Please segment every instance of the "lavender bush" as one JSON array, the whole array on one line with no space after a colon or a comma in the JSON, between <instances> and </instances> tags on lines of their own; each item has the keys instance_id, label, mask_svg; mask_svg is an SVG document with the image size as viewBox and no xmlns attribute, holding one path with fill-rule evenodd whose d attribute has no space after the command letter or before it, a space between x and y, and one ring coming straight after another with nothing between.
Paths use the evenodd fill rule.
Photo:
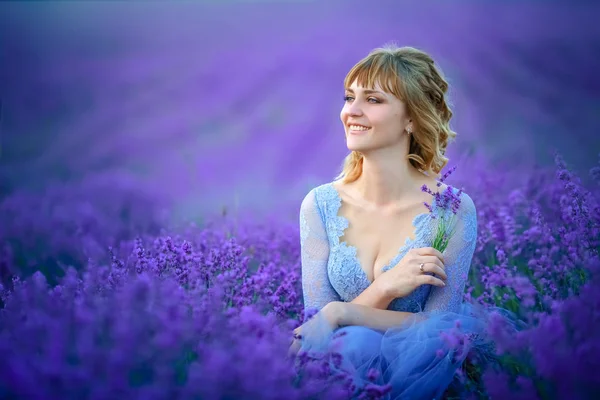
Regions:
<instances>
[{"instance_id":1,"label":"lavender bush","mask_svg":"<svg viewBox=\"0 0 600 400\"><path fill-rule=\"evenodd\" d=\"M40 272L23 281L15 279L13 289L4 293L5 306L2 315L0 351L3 360L0 396L4 398L171 398L309 398L317 397L339 398L342 388L320 386L310 382L322 380L320 370L308 371L299 382L291 361L283 357L289 344L288 335L293 326L286 314L295 314L294 309L281 307L283 271L274 269L272 262L259 264L254 273L249 273L250 259L228 232L200 231L190 227L184 235L188 238L163 236L138 238L110 251L112 260L108 266L91 263L81 270L70 268L57 286L51 287ZM298 279L297 274L292 274L292 282ZM128 254L123 260L117 254Z\"/></svg>"},{"instance_id":2,"label":"lavender bush","mask_svg":"<svg viewBox=\"0 0 600 400\"><path fill-rule=\"evenodd\" d=\"M292 399L347 398L352 388L344 375L332 375L329 365L339 363L339 354L285 356L293 329L309 316L303 316L297 223L273 220L257 221L216 217L199 226L192 223L180 228L159 228L157 220L147 226L139 225L144 209L131 204L140 215L123 223L117 206L102 217L92 218L78 211L57 223L56 214L39 214L27 225L22 221L32 207L23 195L15 194L3 203L3 214L13 229L5 229L3 268L10 267L2 288L3 307L0 318L0 398L140 398L147 399L178 398L288 398ZM494 342L489 354L470 353L445 398L500 398L587 399L600 395L600 382L595 371L599 367L600 307L600 206L598 202L599 186L586 188L557 155L555 171L538 170L523 187L515 188L503 199L506 189L492 176L483 175L469 192L478 206L479 236L465 300L481 305L507 308L525 323L517 334L492 313L489 333ZM69 191L54 191L56 204L74 211L85 197L72 197ZM381 398L387 389L373 384L360 390L360 398ZM448 345L455 347L475 338L463 337L457 332L446 332ZM26 251L30 232L34 232L42 246L40 252ZM57 276L43 266L64 264L64 276ZM597 166L590 173L598 184ZM43 272L29 273L36 267Z\"/></svg>"},{"instance_id":3,"label":"lavender bush","mask_svg":"<svg viewBox=\"0 0 600 400\"><path fill-rule=\"evenodd\" d=\"M55 182L37 190L32 189L13 192L0 200L0 282L5 286L10 285L13 276L26 277L39 269L51 283L56 283L56 278L64 274L63 266L68 265L81 269L91 257L98 261L107 254L106 247L116 245L122 240L132 237L137 232L157 233L166 220L169 203L132 176L114 173L90 175L83 181L66 183Z\"/></svg>"}]
</instances>

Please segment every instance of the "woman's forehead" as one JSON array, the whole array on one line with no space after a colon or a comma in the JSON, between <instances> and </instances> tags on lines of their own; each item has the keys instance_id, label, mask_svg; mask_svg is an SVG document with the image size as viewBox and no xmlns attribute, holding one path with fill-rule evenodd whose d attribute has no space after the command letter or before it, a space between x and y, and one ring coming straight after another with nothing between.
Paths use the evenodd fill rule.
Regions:
<instances>
[{"instance_id":1,"label":"woman's forehead","mask_svg":"<svg viewBox=\"0 0 600 400\"><path fill-rule=\"evenodd\" d=\"M358 78L351 83L349 87L352 88L356 88L374 90L378 90L383 91L383 89L380 84L378 79L375 79L372 83L372 85L368 85L367 82L360 82L359 84Z\"/></svg>"}]
</instances>

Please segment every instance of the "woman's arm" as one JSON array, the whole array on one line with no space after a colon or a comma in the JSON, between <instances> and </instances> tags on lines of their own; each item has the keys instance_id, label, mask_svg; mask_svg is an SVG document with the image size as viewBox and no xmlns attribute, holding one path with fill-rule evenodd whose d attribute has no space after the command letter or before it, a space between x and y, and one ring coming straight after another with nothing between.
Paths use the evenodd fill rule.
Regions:
<instances>
[{"instance_id":1,"label":"woman's arm","mask_svg":"<svg viewBox=\"0 0 600 400\"><path fill-rule=\"evenodd\" d=\"M305 323L294 330L294 334L295 338L288 350L288 354L296 354L301 347L300 339L306 336L308 337L315 338L318 344L321 337L325 337L339 327L355 325L368 327L377 330L383 331L387 329L401 325L410 318L414 318L421 319L420 315L408 312L395 311L375 309L371 307L362 305L339 301L332 301L322 307L319 313Z\"/></svg>"},{"instance_id":2,"label":"woman's arm","mask_svg":"<svg viewBox=\"0 0 600 400\"><path fill-rule=\"evenodd\" d=\"M386 310L391 302L394 298L390 296L382 289L377 280L375 280L372 284L359 295L349 303L359 305L370 307L375 309Z\"/></svg>"},{"instance_id":3,"label":"woman's arm","mask_svg":"<svg viewBox=\"0 0 600 400\"><path fill-rule=\"evenodd\" d=\"M453 233L444 252L444 258L446 262L446 267L447 279L445 287L432 287L432 288L424 307L424 311L447 311L456 312L463 302L464 290L467 282L472 259L477 243L477 212L476 207L473 201L464 191L461 196L461 200L460 207L456 215L456 224L454 228Z\"/></svg>"},{"instance_id":4,"label":"woman's arm","mask_svg":"<svg viewBox=\"0 0 600 400\"><path fill-rule=\"evenodd\" d=\"M416 314L409 312L375 309L371 307L352 303L336 303L338 308L336 321L338 326L352 326L356 325L378 330L385 330L389 328L395 327L403 323L412 317L418 317Z\"/></svg>"},{"instance_id":5,"label":"woman's arm","mask_svg":"<svg viewBox=\"0 0 600 400\"><path fill-rule=\"evenodd\" d=\"M316 190L312 189L305 197L301 204L299 216L300 224L301 269L301 282L303 294L303 301L305 309L315 309L319 311L330 302L341 300L339 296L330 283L327 273L327 266L330 250L325 223L318 204Z\"/></svg>"}]
</instances>

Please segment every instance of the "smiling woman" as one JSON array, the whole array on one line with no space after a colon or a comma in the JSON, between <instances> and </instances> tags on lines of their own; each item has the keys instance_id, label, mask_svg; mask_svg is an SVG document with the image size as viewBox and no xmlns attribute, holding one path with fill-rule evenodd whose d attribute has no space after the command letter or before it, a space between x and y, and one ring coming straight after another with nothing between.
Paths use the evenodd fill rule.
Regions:
<instances>
[{"instance_id":1,"label":"smiling woman","mask_svg":"<svg viewBox=\"0 0 600 400\"><path fill-rule=\"evenodd\" d=\"M334 365L353 376L357 389L372 381L388 389L392 398L429 399L441 397L469 352L477 345L464 337L475 337L483 332L485 319L475 315L478 309L463 303L463 295L477 239L477 216L475 204L468 194L442 183L445 178L436 179L448 161L444 155L448 142L457 135L448 127L452 114L444 98L449 85L428 53L410 47L387 46L373 51L351 69L345 80L344 104L340 113L350 154L344 162L341 174L333 181L315 187L305 196L300 208L302 283L305 311L318 310L316 317L297 328L291 351L335 350L343 356L343 362ZM450 212L456 215L449 229L452 234L442 252L434 247L440 222ZM459 349L446 347L443 334L450 335L457 327L461 345ZM443 196L424 188L442 187ZM443 198L452 198L453 207L444 207Z\"/></svg>"},{"instance_id":2,"label":"smiling woman","mask_svg":"<svg viewBox=\"0 0 600 400\"><path fill-rule=\"evenodd\" d=\"M448 85L440 69L429 55L412 47L395 48L391 45L374 51L355 65L348 73L344 81L344 106L340 113L340 117L346 129L348 149L352 151L345 160L342 173L337 177L346 183L358 179L365 152L371 149L388 145L396 140L399 132L406 132L409 136L405 157L412 166L436 177L449 160L444 156L447 145L458 136L449 126L452 113L445 99Z\"/></svg>"}]
</instances>

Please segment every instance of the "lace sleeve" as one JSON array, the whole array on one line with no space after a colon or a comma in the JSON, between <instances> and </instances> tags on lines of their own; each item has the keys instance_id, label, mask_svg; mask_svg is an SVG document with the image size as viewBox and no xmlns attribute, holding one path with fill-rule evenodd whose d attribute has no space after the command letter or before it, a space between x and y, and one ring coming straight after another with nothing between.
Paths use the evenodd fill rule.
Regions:
<instances>
[{"instance_id":1,"label":"lace sleeve","mask_svg":"<svg viewBox=\"0 0 600 400\"><path fill-rule=\"evenodd\" d=\"M447 247L444 252L445 270L448 278L445 287L441 287L433 286L424 307L424 311L431 311L435 310L456 312L463 301L464 291L473 255L476 247L477 231L477 223L476 208L472 200L464 191L461 195L461 201L459 210L455 216L455 226Z\"/></svg>"},{"instance_id":2,"label":"lace sleeve","mask_svg":"<svg viewBox=\"0 0 600 400\"><path fill-rule=\"evenodd\" d=\"M340 301L340 297L331 285L327 272L327 266L330 248L323 217L318 206L316 199L316 192L313 188L306 196L302 202L300 209L300 229L302 276L302 285L304 305L304 309L315 308L319 310L331 301Z\"/></svg>"}]
</instances>

